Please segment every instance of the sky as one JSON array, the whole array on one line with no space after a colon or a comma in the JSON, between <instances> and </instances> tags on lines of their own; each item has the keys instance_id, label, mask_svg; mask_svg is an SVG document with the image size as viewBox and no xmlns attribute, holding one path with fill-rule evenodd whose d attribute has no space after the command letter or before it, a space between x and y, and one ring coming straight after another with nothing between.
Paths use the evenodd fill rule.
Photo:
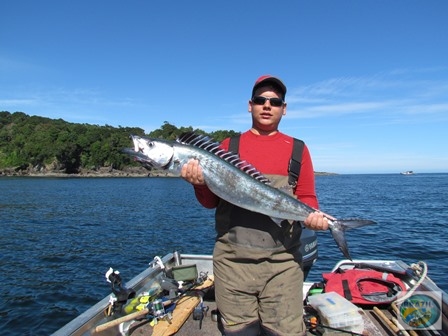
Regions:
<instances>
[{"instance_id":1,"label":"sky","mask_svg":"<svg viewBox=\"0 0 448 336\"><path fill-rule=\"evenodd\" d=\"M210 132L218 130L247 131L251 126L251 118L247 108L254 82L260 75L271 74L283 79L287 87L287 111L280 124L280 131L304 140L311 153L315 170L342 174L393 173L410 170L420 173L448 172L448 0L339 0L225 1L75 0L5 0L0 2L0 111L19 112L77 123L143 128L147 134L167 122L178 127L190 126Z\"/></svg>"}]
</instances>

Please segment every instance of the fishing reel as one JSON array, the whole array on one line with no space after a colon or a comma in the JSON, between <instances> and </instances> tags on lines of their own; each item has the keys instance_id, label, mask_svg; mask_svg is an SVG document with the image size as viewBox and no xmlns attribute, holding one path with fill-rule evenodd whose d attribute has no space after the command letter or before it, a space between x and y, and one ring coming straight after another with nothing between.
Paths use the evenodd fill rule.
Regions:
<instances>
[{"instance_id":1,"label":"fishing reel","mask_svg":"<svg viewBox=\"0 0 448 336\"><path fill-rule=\"evenodd\" d=\"M106 279L111 285L111 289L116 298L115 304L114 305L114 309L117 310L121 309L124 304L130 299L134 298L136 294L135 290L131 288L127 288L122 285L122 279L120 275L119 271L109 268L105 275Z\"/></svg>"}]
</instances>

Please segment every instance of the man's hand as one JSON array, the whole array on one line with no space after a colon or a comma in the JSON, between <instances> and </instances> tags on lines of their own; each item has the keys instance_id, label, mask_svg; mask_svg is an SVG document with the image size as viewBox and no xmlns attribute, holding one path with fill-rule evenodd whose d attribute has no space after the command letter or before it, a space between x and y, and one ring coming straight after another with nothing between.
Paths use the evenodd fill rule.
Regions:
<instances>
[{"instance_id":1,"label":"man's hand","mask_svg":"<svg viewBox=\"0 0 448 336\"><path fill-rule=\"evenodd\" d=\"M203 175L201 166L199 165L199 161L195 159L190 159L187 163L183 165L181 172L181 177L185 179L186 181L195 185L205 185L205 183Z\"/></svg>"},{"instance_id":2,"label":"man's hand","mask_svg":"<svg viewBox=\"0 0 448 336\"><path fill-rule=\"evenodd\" d=\"M317 211L316 212L309 214L309 216L305 219L304 223L307 228L314 230L327 230L329 225L327 218L331 220L334 220L334 218L321 212Z\"/></svg>"}]
</instances>

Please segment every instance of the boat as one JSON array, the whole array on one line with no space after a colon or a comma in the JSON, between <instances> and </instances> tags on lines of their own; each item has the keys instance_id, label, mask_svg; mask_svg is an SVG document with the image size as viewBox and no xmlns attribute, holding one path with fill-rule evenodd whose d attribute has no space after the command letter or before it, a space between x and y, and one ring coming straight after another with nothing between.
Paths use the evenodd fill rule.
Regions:
<instances>
[{"instance_id":1,"label":"boat","mask_svg":"<svg viewBox=\"0 0 448 336\"><path fill-rule=\"evenodd\" d=\"M157 256L149 263L149 267L124 285L118 272L111 269L106 276L112 287L112 293L55 332L52 336L85 335L196 335L221 335L219 313L214 300L213 289L213 260L211 255L183 254L177 251L161 256ZM380 301L374 305L354 304L338 293L325 291L325 282L304 281L303 292L305 300L304 311L304 320L312 335L321 335L323 331L333 332L338 331L353 335L448 335L448 297L429 277L426 264L422 262L409 265L399 260L340 260L328 274L347 273L351 270L365 269L381 272L382 276L392 274L402 283L406 290L402 296L392 297L393 302ZM424 298L423 292L430 301L424 301L426 309L425 316L432 312L431 323L423 319L421 313L412 324L413 330L405 331L410 326L405 323L402 307L406 302L416 302L417 298ZM344 315L320 315L325 313L324 309L318 310L322 302L334 302L342 299ZM415 323L424 320L426 324L422 327ZM326 295L333 296L331 300L322 300ZM313 300L321 303L316 306L310 305ZM413 310L414 314L420 310Z\"/></svg>"},{"instance_id":2,"label":"boat","mask_svg":"<svg viewBox=\"0 0 448 336\"><path fill-rule=\"evenodd\" d=\"M402 175L414 175L414 172L412 171L405 171L400 173Z\"/></svg>"}]
</instances>

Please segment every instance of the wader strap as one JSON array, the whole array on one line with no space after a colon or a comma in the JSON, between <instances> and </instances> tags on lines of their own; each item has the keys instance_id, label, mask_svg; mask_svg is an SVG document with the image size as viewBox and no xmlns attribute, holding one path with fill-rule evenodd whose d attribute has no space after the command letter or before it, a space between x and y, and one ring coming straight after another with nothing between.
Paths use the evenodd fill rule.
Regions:
<instances>
[{"instance_id":1,"label":"wader strap","mask_svg":"<svg viewBox=\"0 0 448 336\"><path fill-rule=\"evenodd\" d=\"M301 167L301 160L304 146L304 142L301 140L294 138L294 142L293 147L291 158L289 164L288 173L289 177L288 181L289 185L296 187Z\"/></svg>"},{"instance_id":2,"label":"wader strap","mask_svg":"<svg viewBox=\"0 0 448 336\"><path fill-rule=\"evenodd\" d=\"M238 154L239 150L239 147L240 135L236 135L236 136L230 138L229 147L229 151L234 153L237 154Z\"/></svg>"}]
</instances>

